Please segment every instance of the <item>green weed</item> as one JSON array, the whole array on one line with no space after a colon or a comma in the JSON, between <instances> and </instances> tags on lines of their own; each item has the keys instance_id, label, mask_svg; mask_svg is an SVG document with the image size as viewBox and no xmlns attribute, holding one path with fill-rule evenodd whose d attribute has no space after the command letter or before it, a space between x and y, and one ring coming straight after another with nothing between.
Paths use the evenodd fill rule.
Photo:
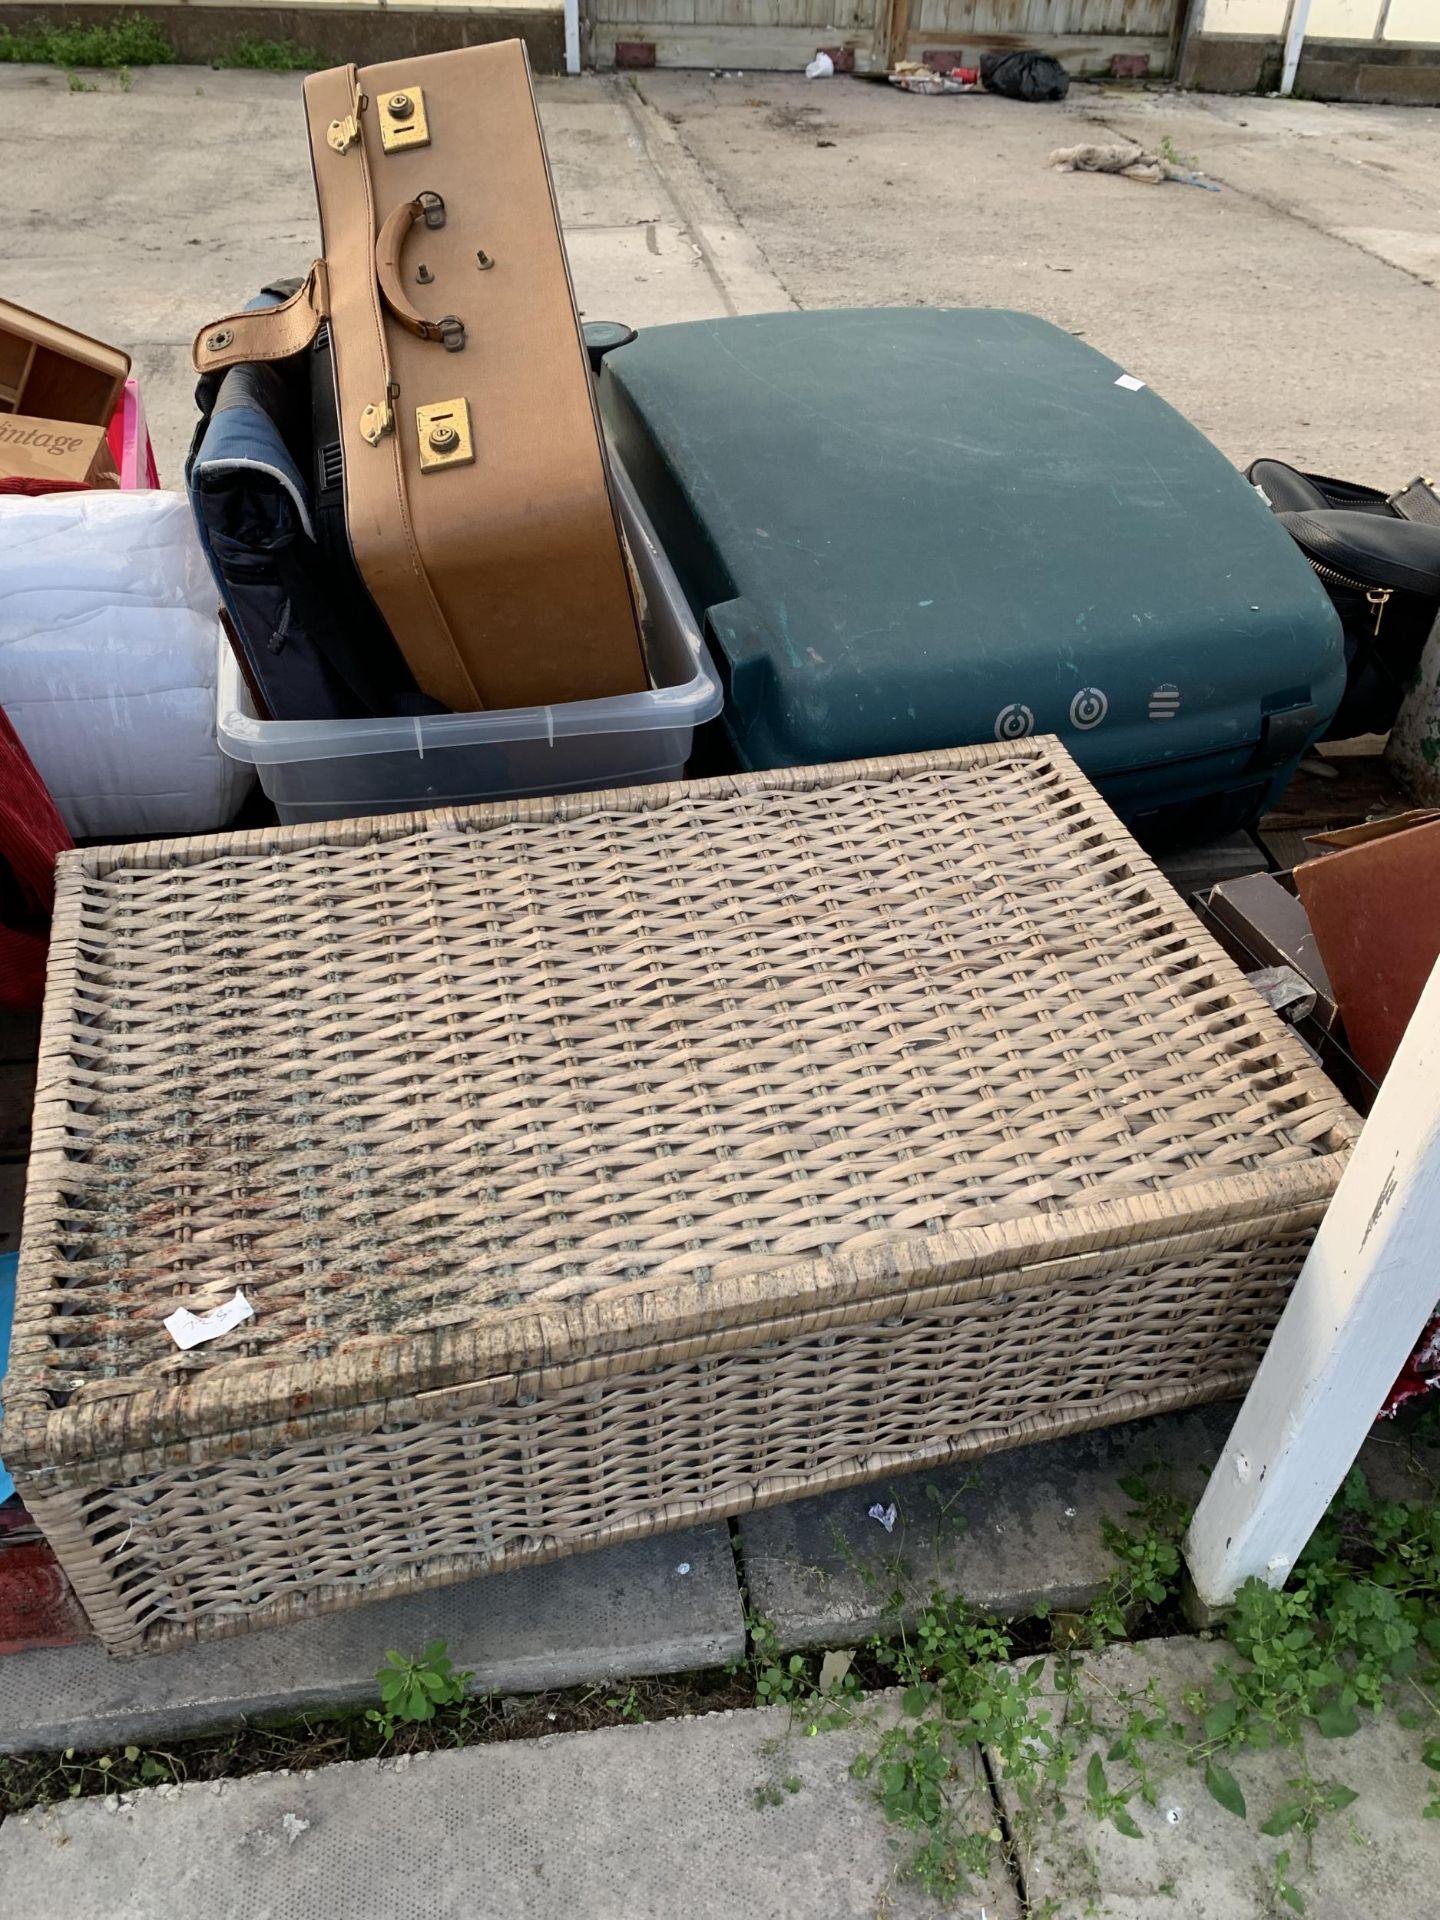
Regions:
<instances>
[{"instance_id":1,"label":"green weed","mask_svg":"<svg viewBox=\"0 0 1440 1920\"><path fill-rule=\"evenodd\" d=\"M1198 162L1195 156L1183 154L1176 148L1169 134L1163 136L1158 144L1161 158L1171 165L1191 172L1197 168Z\"/></svg>"},{"instance_id":2,"label":"green weed","mask_svg":"<svg viewBox=\"0 0 1440 1920\"><path fill-rule=\"evenodd\" d=\"M16 29L0 28L0 62L22 62L54 65L63 68L118 68L170 64L176 60L175 48L162 28L148 19L119 13L107 22L53 24L42 20ZM92 90L87 86L76 87L72 78L72 90Z\"/></svg>"},{"instance_id":3,"label":"green weed","mask_svg":"<svg viewBox=\"0 0 1440 1920\"><path fill-rule=\"evenodd\" d=\"M938 1897L952 1898L1001 1867L1005 1843L974 1765L981 1748L1007 1783L1017 1844L1028 1846L1043 1823L1064 1820L1078 1791L1090 1819L1140 1839L1139 1805L1156 1805L1161 1769L1192 1768L1215 1803L1241 1822L1256 1819L1231 1762L1247 1749L1294 1747L1299 1762L1278 1805L1259 1810L1259 1832L1289 1845L1275 1857L1274 1900L1285 1910L1304 1912L1294 1842L1303 1842L1306 1862L1317 1827L1355 1803L1355 1788L1311 1772L1299 1743L1308 1728L1337 1741L1356 1731L1366 1710L1395 1706L1405 1724L1431 1730L1424 1762L1440 1777L1440 1709L1432 1694L1440 1669L1440 1507L1433 1498L1401 1503L1375 1502L1361 1476L1352 1475L1283 1591L1252 1581L1240 1593L1225 1628L1230 1650L1208 1685L1170 1702L1153 1682L1140 1692L1106 1687L1083 1656L1164 1617L1176 1606L1187 1506L1142 1475L1123 1484L1135 1505L1126 1524L1105 1529L1117 1568L1087 1613L1054 1621L1051 1659L1015 1660L1016 1629L938 1594L909 1631L871 1645L870 1657L901 1689L902 1720L854 1763L855 1775L872 1781L886 1819L916 1839L907 1872ZM1440 1819L1439 1777L1423 1814Z\"/></svg>"},{"instance_id":4,"label":"green weed","mask_svg":"<svg viewBox=\"0 0 1440 1920\"><path fill-rule=\"evenodd\" d=\"M639 1703L637 1687L632 1684L624 1695L607 1698L605 1705L611 1712L616 1714L621 1721L633 1724L644 1723L645 1713Z\"/></svg>"},{"instance_id":5,"label":"green weed","mask_svg":"<svg viewBox=\"0 0 1440 1920\"><path fill-rule=\"evenodd\" d=\"M434 1719L438 1708L458 1705L466 1699L471 1673L455 1671L443 1640L436 1640L416 1659L391 1649L376 1677L382 1702L380 1710L371 1709L366 1716L390 1738L398 1725L426 1723Z\"/></svg>"}]
</instances>

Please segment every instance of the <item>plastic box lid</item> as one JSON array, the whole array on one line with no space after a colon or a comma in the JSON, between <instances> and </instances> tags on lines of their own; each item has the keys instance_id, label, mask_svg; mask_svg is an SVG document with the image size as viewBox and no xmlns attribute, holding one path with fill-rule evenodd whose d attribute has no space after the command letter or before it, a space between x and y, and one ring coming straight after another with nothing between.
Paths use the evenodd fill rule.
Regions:
<instances>
[{"instance_id":1,"label":"plastic box lid","mask_svg":"<svg viewBox=\"0 0 1440 1920\"><path fill-rule=\"evenodd\" d=\"M720 682L694 618L634 489L618 459L611 467L622 525L643 593L647 616L646 649L654 686L639 693L548 706L419 716L273 721L256 718L231 648L222 639L217 690L217 738L226 755L261 767L342 758L586 736L696 727L717 717L723 700Z\"/></svg>"}]
</instances>

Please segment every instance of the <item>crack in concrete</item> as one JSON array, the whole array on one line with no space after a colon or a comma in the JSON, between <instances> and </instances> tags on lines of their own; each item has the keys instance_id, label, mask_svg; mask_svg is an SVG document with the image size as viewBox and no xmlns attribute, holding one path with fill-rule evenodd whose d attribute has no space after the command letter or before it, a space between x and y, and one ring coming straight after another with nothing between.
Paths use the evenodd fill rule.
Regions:
<instances>
[{"instance_id":1,"label":"crack in concrete","mask_svg":"<svg viewBox=\"0 0 1440 1920\"><path fill-rule=\"evenodd\" d=\"M714 208L754 255L759 271L775 284L785 305L799 306L750 231L734 210L721 187L671 120L646 96L639 80L631 76L628 83L617 79L610 86L633 125L644 155L671 203L684 236L695 249L728 315L755 310L751 305L737 303L734 290L705 235L708 223L693 197L697 188L714 202ZM677 179L673 164L667 164L666 146L676 150L695 177L689 186Z\"/></svg>"},{"instance_id":2,"label":"crack in concrete","mask_svg":"<svg viewBox=\"0 0 1440 1920\"><path fill-rule=\"evenodd\" d=\"M1298 207L1262 189L1237 183L1222 173L1206 168L1205 177L1215 181L1241 199L1263 207L1280 217L1293 221L1309 231L1353 250L1425 288L1435 290L1440 281L1400 264L1383 254L1376 252L1351 235L1337 230ZM1117 139L1136 142L1136 135L1115 125L1097 113L1086 113L1086 120ZM1204 111L1211 111L1208 101L1197 101Z\"/></svg>"}]
</instances>

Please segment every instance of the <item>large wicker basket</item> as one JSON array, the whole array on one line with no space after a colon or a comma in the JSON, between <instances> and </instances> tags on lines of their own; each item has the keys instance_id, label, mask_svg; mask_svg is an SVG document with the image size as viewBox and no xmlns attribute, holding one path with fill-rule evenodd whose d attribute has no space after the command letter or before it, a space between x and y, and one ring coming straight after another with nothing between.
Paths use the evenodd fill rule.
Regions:
<instances>
[{"instance_id":1,"label":"large wicker basket","mask_svg":"<svg viewBox=\"0 0 1440 1920\"><path fill-rule=\"evenodd\" d=\"M50 971L3 1452L103 1639L116 1652L159 1647L673 1527L819 1489L1233 1394L1250 1376L1338 1177L1357 1123L1296 1042L1201 931L1055 742L1029 741L897 760L75 853L64 859ZM176 1306L212 1307L240 1285L256 1318L184 1354L161 1325Z\"/></svg>"}]
</instances>

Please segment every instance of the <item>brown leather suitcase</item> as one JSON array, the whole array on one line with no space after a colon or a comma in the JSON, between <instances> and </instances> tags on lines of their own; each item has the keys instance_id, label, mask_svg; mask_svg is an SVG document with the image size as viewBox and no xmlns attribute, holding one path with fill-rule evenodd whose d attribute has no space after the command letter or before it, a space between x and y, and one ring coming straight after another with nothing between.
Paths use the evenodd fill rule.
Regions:
<instances>
[{"instance_id":1,"label":"brown leather suitcase","mask_svg":"<svg viewBox=\"0 0 1440 1920\"><path fill-rule=\"evenodd\" d=\"M308 76L304 88L324 252L299 292L282 306L230 315L202 330L194 346L199 373L305 352L328 320L343 451L346 526L358 571L423 690L456 710L537 705L641 691L647 684L631 578L609 487L607 466L523 43L518 40Z\"/></svg>"}]
</instances>

